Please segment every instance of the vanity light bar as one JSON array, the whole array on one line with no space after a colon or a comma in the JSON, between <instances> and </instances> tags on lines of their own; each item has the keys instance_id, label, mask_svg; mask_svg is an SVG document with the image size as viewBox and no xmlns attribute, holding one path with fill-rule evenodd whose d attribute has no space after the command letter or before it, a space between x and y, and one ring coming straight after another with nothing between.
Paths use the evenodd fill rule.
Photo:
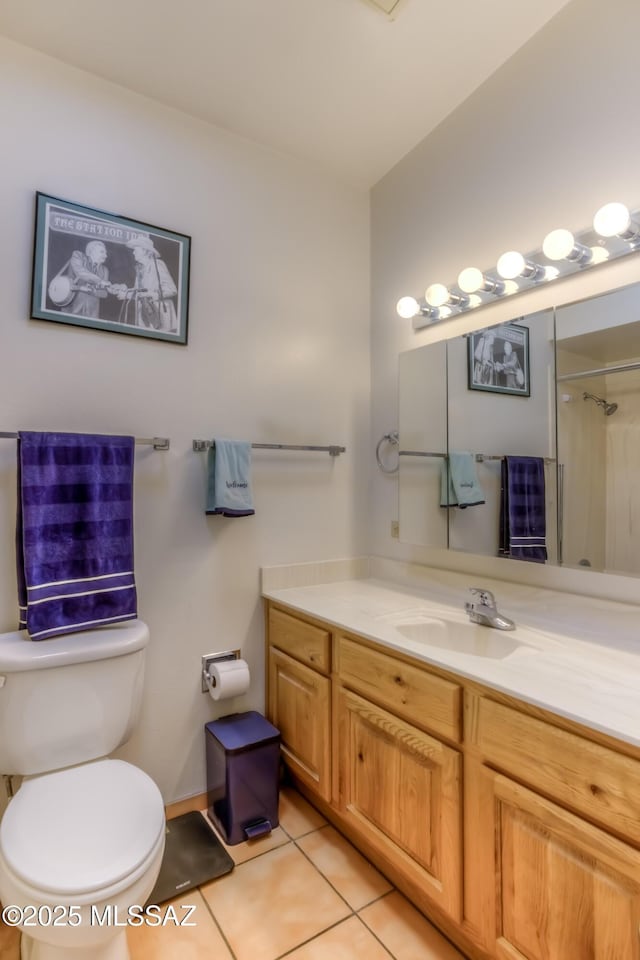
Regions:
<instances>
[{"instance_id":1,"label":"vanity light bar","mask_svg":"<svg viewBox=\"0 0 640 960\"><path fill-rule=\"evenodd\" d=\"M458 274L457 283L450 288L435 282L426 288L423 304L412 296L404 296L397 302L396 311L403 319L411 319L415 331L433 322L464 313L531 288L640 250L640 224L623 203L613 202L606 204L598 210L593 219L593 229L582 233L577 239L568 229L555 229L545 237L541 250L524 256L518 251L506 251L498 260L494 276L475 267L466 267Z\"/></svg>"}]
</instances>

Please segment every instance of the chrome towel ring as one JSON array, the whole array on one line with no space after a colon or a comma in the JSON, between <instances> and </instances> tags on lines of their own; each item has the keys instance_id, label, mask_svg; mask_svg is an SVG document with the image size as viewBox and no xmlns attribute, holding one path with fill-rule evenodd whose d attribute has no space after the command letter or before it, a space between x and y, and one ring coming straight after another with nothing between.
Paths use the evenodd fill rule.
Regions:
<instances>
[{"instance_id":1,"label":"chrome towel ring","mask_svg":"<svg viewBox=\"0 0 640 960\"><path fill-rule=\"evenodd\" d=\"M397 447L399 444L399 436L398 431L391 431L391 432L384 434L379 441L376 448L376 458L378 466L383 473L390 474L398 472L399 462L398 460L392 468L383 462L381 455L381 449L384 443Z\"/></svg>"}]
</instances>

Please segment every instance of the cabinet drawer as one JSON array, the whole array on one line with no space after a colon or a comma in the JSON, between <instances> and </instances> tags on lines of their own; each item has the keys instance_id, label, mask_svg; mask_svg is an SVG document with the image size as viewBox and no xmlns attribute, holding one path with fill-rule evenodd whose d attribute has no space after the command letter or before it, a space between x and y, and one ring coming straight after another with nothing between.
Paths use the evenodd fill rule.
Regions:
<instances>
[{"instance_id":1,"label":"cabinet drawer","mask_svg":"<svg viewBox=\"0 0 640 960\"><path fill-rule=\"evenodd\" d=\"M456 742L461 740L461 699L462 689L459 685L431 674L418 667L362 645L344 636L338 636L338 670L342 682L354 690L389 708L397 715L422 728L444 736Z\"/></svg>"},{"instance_id":2,"label":"cabinet drawer","mask_svg":"<svg viewBox=\"0 0 640 960\"><path fill-rule=\"evenodd\" d=\"M326 630L290 615L276 608L269 606L269 640L272 645L288 653L296 659L326 673L330 671L330 633Z\"/></svg>"},{"instance_id":3,"label":"cabinet drawer","mask_svg":"<svg viewBox=\"0 0 640 960\"><path fill-rule=\"evenodd\" d=\"M612 831L622 835L636 843L640 843L640 762L601 745L488 699L480 699L476 739L484 761L512 775Z\"/></svg>"}]
</instances>

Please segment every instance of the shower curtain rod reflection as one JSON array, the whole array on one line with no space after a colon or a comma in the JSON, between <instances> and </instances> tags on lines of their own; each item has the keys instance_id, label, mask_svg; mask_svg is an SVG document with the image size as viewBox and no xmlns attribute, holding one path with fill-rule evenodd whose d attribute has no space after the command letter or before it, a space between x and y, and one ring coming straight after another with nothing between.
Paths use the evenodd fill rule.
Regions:
<instances>
[{"instance_id":1,"label":"shower curtain rod reflection","mask_svg":"<svg viewBox=\"0 0 640 960\"><path fill-rule=\"evenodd\" d=\"M328 452L332 457L336 457L342 453L346 452L345 446L331 445L320 446L310 445L290 444L268 443L251 443L251 449L258 449L282 450L297 451ZM201 440L194 439L192 442L194 452L203 452L215 445L215 441Z\"/></svg>"},{"instance_id":2,"label":"shower curtain rod reflection","mask_svg":"<svg viewBox=\"0 0 640 960\"><path fill-rule=\"evenodd\" d=\"M612 374L626 372L640 369L640 361L630 361L607 367L603 367L570 373L557 376L557 382L561 382Z\"/></svg>"},{"instance_id":3,"label":"shower curtain rod reflection","mask_svg":"<svg viewBox=\"0 0 640 960\"><path fill-rule=\"evenodd\" d=\"M170 438L154 437L152 438L135 438L136 445L149 445L153 446L154 450L170 450ZM0 439L18 439L19 435L17 432L0 432Z\"/></svg>"}]
</instances>

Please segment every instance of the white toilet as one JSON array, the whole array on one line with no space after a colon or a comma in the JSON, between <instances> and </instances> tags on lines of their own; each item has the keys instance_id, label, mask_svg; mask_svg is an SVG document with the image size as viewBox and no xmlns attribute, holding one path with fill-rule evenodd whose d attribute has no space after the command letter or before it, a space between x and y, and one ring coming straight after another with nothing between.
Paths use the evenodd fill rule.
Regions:
<instances>
[{"instance_id":1,"label":"white toilet","mask_svg":"<svg viewBox=\"0 0 640 960\"><path fill-rule=\"evenodd\" d=\"M22 909L21 960L128 960L126 932L133 905L143 906L153 888L160 869L166 839L163 800L155 783L139 768L107 756L129 738L137 721L141 700L148 629L140 619L113 626L32 643L24 632L0 633L0 773L25 777L0 822L0 902Z\"/></svg>"}]
</instances>

